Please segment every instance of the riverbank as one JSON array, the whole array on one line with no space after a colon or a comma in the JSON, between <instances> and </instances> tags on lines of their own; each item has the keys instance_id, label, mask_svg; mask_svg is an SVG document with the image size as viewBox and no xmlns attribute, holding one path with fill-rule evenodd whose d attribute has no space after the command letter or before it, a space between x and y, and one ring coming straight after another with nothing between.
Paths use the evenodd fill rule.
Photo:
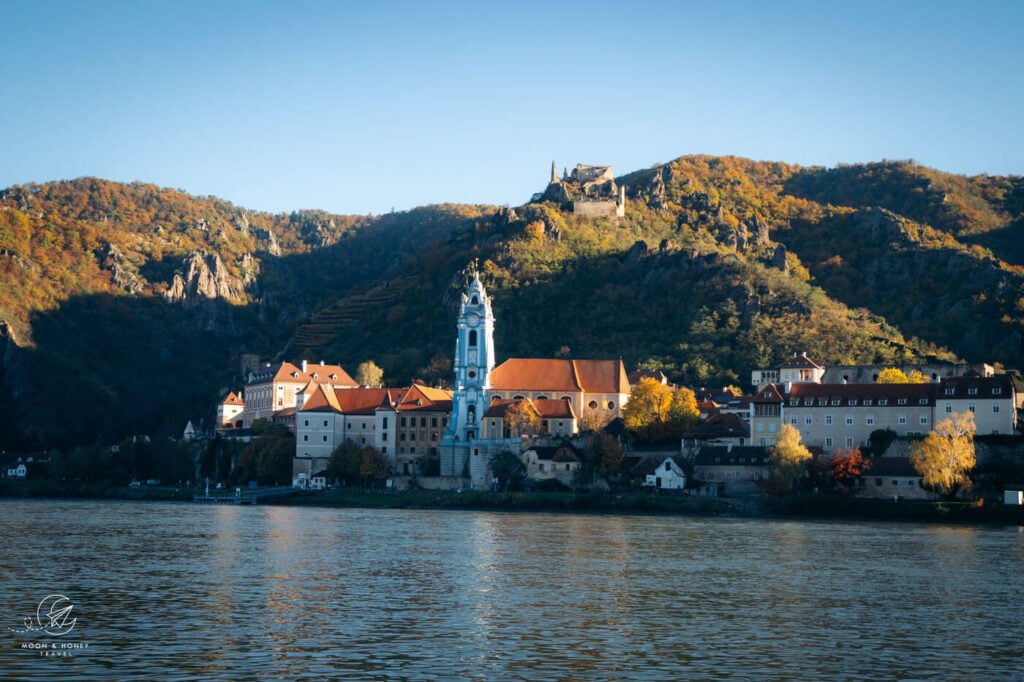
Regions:
<instances>
[{"instance_id":1,"label":"riverbank","mask_svg":"<svg viewBox=\"0 0 1024 682\"><path fill-rule=\"evenodd\" d=\"M910 501L898 501L835 496L810 495L781 498L750 497L736 498L691 496L649 491L612 493L560 492L501 492L479 491L461 492L422 490L395 491L351 490L327 490L323 491L297 491L293 494L259 502L272 505L352 508L466 510L521 512L648 514L684 516L906 522L954 524L1001 524L1024 525L1024 507L1007 506L1000 503ZM8 482L0 483L0 498L90 499L191 502L196 490L184 487L156 486L131 487L82 484L60 485L45 481Z\"/></svg>"}]
</instances>

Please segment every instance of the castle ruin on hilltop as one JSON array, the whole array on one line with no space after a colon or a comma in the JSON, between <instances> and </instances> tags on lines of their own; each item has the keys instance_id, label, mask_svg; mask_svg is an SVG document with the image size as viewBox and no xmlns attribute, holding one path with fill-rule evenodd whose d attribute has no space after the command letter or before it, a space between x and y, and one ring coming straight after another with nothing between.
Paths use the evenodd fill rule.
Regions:
<instances>
[{"instance_id":1,"label":"castle ruin on hilltop","mask_svg":"<svg viewBox=\"0 0 1024 682\"><path fill-rule=\"evenodd\" d=\"M565 168L561 177L557 175L556 165L553 160L551 168L551 175L549 184L544 192L534 196L534 201L551 201L559 204L576 214L591 217L604 217L615 218L624 216L625 206L625 188L617 185L612 166L594 166L579 164L569 173Z\"/></svg>"}]
</instances>

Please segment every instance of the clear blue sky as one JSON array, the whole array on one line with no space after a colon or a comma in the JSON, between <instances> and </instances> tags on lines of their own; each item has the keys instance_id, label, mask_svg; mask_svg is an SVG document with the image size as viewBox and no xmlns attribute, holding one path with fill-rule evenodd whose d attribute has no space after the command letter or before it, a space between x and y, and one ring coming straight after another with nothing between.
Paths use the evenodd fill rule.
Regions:
<instances>
[{"instance_id":1,"label":"clear blue sky","mask_svg":"<svg viewBox=\"0 0 1024 682\"><path fill-rule=\"evenodd\" d=\"M248 208L274 212L316 207L339 213L378 213L440 202L520 204L545 186L551 164L613 164L618 175L697 152L812 165L908 158L953 173L1024 174L1024 3L1018 0L957 2L928 1L573 2L289 2L0 0L3 39L0 43L0 187L84 176L151 182L201 195L216 195Z\"/></svg>"}]
</instances>

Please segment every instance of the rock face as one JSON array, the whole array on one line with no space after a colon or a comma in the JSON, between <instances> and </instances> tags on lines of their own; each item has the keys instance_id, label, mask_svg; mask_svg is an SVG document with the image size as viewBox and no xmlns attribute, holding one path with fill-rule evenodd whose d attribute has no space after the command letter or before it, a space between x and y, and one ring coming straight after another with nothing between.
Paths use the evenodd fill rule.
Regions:
<instances>
[{"instance_id":1,"label":"rock face","mask_svg":"<svg viewBox=\"0 0 1024 682\"><path fill-rule=\"evenodd\" d=\"M176 272L169 289L164 295L167 301L182 303L187 306L196 305L206 300L223 299L232 302L240 302L244 291L244 284L230 274L219 255L200 252L192 252L183 260L181 272Z\"/></svg>"},{"instance_id":2,"label":"rock face","mask_svg":"<svg viewBox=\"0 0 1024 682\"><path fill-rule=\"evenodd\" d=\"M140 293L144 289L144 284L134 266L114 244L109 244L99 253L100 259L100 266L111 273L111 277L114 284L132 295Z\"/></svg>"}]
</instances>

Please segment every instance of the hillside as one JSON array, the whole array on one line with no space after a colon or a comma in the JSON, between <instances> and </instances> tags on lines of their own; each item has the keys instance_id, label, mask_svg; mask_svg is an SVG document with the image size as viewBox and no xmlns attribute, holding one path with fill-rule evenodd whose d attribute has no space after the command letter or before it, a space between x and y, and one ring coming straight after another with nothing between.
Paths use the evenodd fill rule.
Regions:
<instances>
[{"instance_id":1,"label":"hillside","mask_svg":"<svg viewBox=\"0 0 1024 682\"><path fill-rule=\"evenodd\" d=\"M661 366L675 379L696 385L729 382L744 385L751 370L803 349L831 364L956 357L1021 366L1021 316L1024 311L1024 183L1021 178L955 177L905 161L821 169L724 157L692 156L616 178L628 195L625 218L582 218L551 202L508 209L444 204L380 216L339 216L317 211L273 215L248 211L227 202L137 183L127 185L89 178L0 190L0 448L21 449L113 441L134 433L178 433L185 420L209 419L215 399L241 384L240 357L333 360L352 368L368 358L383 366L388 383L448 380L453 346L452 324L466 265L476 258L495 303L499 356L623 357L628 366Z\"/></svg>"}]
</instances>

